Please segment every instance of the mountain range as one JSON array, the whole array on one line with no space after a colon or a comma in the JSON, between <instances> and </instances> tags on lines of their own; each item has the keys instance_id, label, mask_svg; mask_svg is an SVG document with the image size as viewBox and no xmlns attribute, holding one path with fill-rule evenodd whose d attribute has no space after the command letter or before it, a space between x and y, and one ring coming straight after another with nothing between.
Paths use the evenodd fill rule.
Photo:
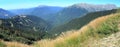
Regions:
<instances>
[{"instance_id":1,"label":"mountain range","mask_svg":"<svg viewBox=\"0 0 120 47\"><path fill-rule=\"evenodd\" d=\"M25 14L30 15L32 15L40 17L45 20L49 22L50 23L52 24L50 25L57 26L58 26L66 23L73 19L78 18L90 12L102 11L107 10L116 9L117 7L116 6L112 4L100 5L96 5L84 3L79 3L81 4L75 4L71 6L66 7L62 7L50 6L40 6L33 8L25 9L21 9L13 10L11 11L17 14L22 14L27 15Z\"/></svg>"},{"instance_id":2,"label":"mountain range","mask_svg":"<svg viewBox=\"0 0 120 47\"><path fill-rule=\"evenodd\" d=\"M74 29L79 29L83 26L90 22L92 20L98 17L100 17L106 15L111 14L116 12L116 8L118 8L116 6L112 4L102 5L96 5L83 3L81 4L75 4L71 6L65 7L49 6L40 6L32 8L24 9L8 10L0 9L0 33L1 31L0 35L0 39L2 39L6 41L16 41L28 44L32 44L35 41L43 39L49 37L54 37L55 34L59 34L65 31L71 30Z\"/></svg>"},{"instance_id":3,"label":"mountain range","mask_svg":"<svg viewBox=\"0 0 120 47\"><path fill-rule=\"evenodd\" d=\"M65 8L56 14L55 21L56 19L55 23L57 26L63 24L67 23L68 22L73 19L81 17L84 15L85 15L90 12L94 12L99 11L109 10L117 8L116 6L111 4L109 5L97 5L87 4L83 3L85 4L81 3L83 4L76 4ZM110 8L109 9L109 7L110 7Z\"/></svg>"},{"instance_id":4,"label":"mountain range","mask_svg":"<svg viewBox=\"0 0 120 47\"><path fill-rule=\"evenodd\" d=\"M47 6L43 5L45 6L40 6L32 8L24 9L19 9L9 10L12 12L18 15L22 15L20 14L27 15L32 15L40 17L44 19L49 18L47 17L51 17L47 15L50 15L56 13L63 9L63 7L51 6Z\"/></svg>"}]
</instances>

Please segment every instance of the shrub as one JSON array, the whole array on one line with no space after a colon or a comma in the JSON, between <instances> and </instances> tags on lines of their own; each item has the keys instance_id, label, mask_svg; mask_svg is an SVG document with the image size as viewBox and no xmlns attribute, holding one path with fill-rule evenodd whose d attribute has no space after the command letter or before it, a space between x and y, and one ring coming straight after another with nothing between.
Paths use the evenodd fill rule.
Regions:
<instances>
[{"instance_id":1,"label":"shrub","mask_svg":"<svg viewBox=\"0 0 120 47\"><path fill-rule=\"evenodd\" d=\"M7 47L4 43L0 41L0 47Z\"/></svg>"}]
</instances>

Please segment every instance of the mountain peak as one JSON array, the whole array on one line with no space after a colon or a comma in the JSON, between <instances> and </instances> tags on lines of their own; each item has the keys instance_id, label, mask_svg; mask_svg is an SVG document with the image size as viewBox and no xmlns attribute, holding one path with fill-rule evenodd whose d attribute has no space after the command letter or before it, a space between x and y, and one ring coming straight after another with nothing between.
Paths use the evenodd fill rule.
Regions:
<instances>
[{"instance_id":1,"label":"mountain peak","mask_svg":"<svg viewBox=\"0 0 120 47\"><path fill-rule=\"evenodd\" d=\"M112 4L96 4L98 5L94 4L82 3L77 3L79 4L75 4L70 7L83 8L87 9L85 10L90 10L90 13L92 9L92 13L94 9L96 11L107 10L116 9L118 7L116 5Z\"/></svg>"},{"instance_id":2,"label":"mountain peak","mask_svg":"<svg viewBox=\"0 0 120 47\"><path fill-rule=\"evenodd\" d=\"M75 6L111 6L118 7L116 5L112 4L95 4L83 3L79 3L77 4L72 5Z\"/></svg>"},{"instance_id":3,"label":"mountain peak","mask_svg":"<svg viewBox=\"0 0 120 47\"><path fill-rule=\"evenodd\" d=\"M2 8L0 8L0 13L4 11L8 11Z\"/></svg>"}]
</instances>

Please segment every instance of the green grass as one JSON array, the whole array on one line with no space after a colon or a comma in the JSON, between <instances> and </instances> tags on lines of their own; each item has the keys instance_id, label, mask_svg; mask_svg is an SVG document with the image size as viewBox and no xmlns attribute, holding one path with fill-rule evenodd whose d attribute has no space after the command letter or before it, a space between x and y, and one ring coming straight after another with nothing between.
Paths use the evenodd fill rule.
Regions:
<instances>
[{"instance_id":1,"label":"green grass","mask_svg":"<svg viewBox=\"0 0 120 47\"><path fill-rule=\"evenodd\" d=\"M8 47L2 42L0 42L0 47Z\"/></svg>"},{"instance_id":2,"label":"green grass","mask_svg":"<svg viewBox=\"0 0 120 47\"><path fill-rule=\"evenodd\" d=\"M101 35L101 37L110 35L110 34L118 32L118 20L120 20L120 14L119 16L113 17L107 20L103 23L101 25L98 29L97 27L96 33L97 31L97 35L98 33L100 37Z\"/></svg>"}]
</instances>

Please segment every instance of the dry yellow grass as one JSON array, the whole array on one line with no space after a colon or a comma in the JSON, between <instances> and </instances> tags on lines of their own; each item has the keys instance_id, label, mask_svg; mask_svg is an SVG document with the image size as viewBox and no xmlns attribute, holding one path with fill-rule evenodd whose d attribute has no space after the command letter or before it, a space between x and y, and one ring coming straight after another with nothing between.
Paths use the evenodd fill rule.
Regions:
<instances>
[{"instance_id":1,"label":"dry yellow grass","mask_svg":"<svg viewBox=\"0 0 120 47\"><path fill-rule=\"evenodd\" d=\"M7 46L4 47L34 47L32 45L28 45L16 42L7 42L0 39L0 43L1 42ZM1 46L0 45L0 47L1 47Z\"/></svg>"},{"instance_id":2,"label":"dry yellow grass","mask_svg":"<svg viewBox=\"0 0 120 47\"><path fill-rule=\"evenodd\" d=\"M6 42L4 43L8 46L6 47L32 47L32 46L20 43L16 42Z\"/></svg>"}]
</instances>

